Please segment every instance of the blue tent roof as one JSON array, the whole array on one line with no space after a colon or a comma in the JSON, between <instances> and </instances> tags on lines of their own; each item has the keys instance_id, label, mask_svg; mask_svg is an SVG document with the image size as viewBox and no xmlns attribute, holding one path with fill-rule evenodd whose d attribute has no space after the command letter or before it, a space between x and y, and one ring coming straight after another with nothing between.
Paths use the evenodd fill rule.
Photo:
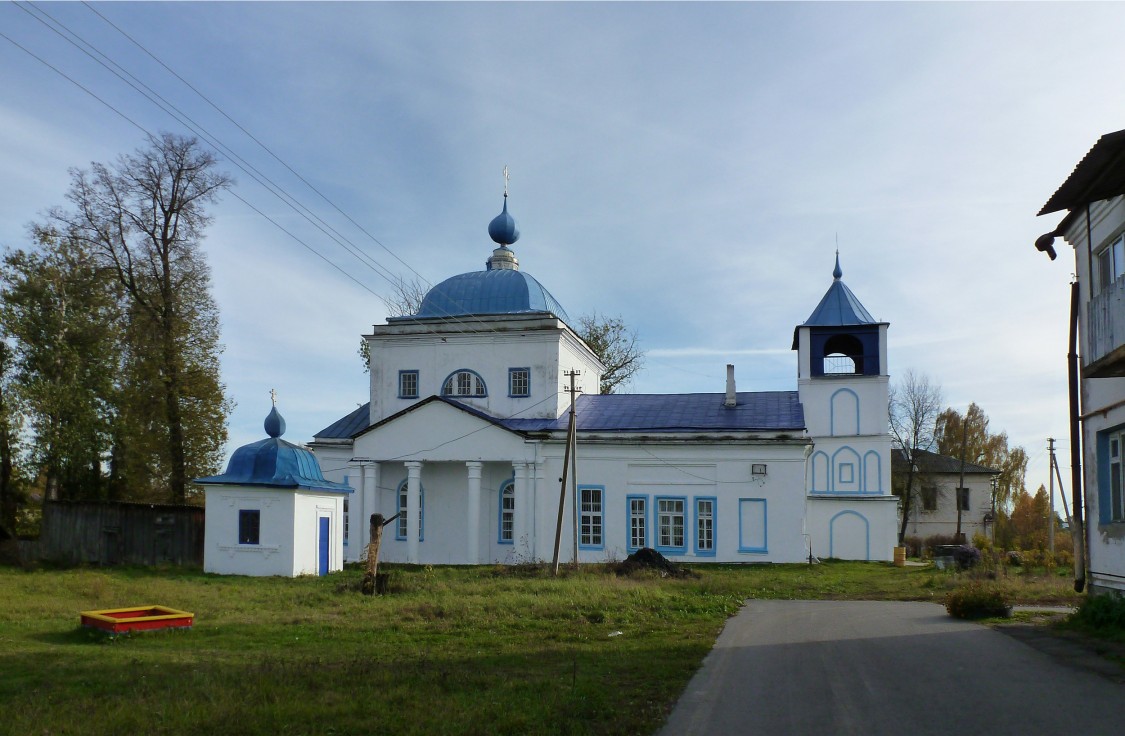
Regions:
<instances>
[{"instance_id":1,"label":"blue tent roof","mask_svg":"<svg viewBox=\"0 0 1125 736\"><path fill-rule=\"evenodd\" d=\"M342 493L354 492L348 485L328 481L324 478L318 461L310 451L280 439L286 425L274 407L265 422L265 428L270 437L238 448L233 454L228 464L226 472L220 475L197 478L194 482L201 485L230 485L261 486L277 488L297 488Z\"/></svg>"},{"instance_id":2,"label":"blue tent roof","mask_svg":"<svg viewBox=\"0 0 1125 736\"><path fill-rule=\"evenodd\" d=\"M834 279L828 290L809 318L804 322L804 326L842 326L878 324L842 280L842 272L837 254L833 275Z\"/></svg>"},{"instance_id":3,"label":"blue tent roof","mask_svg":"<svg viewBox=\"0 0 1125 736\"><path fill-rule=\"evenodd\" d=\"M431 288L424 298L417 314L403 317L388 318L388 322L425 318L457 317L471 315L519 314L539 312L551 313L569 324L570 320L562 305L529 273L512 269L494 269L467 273L451 277Z\"/></svg>"}]
</instances>

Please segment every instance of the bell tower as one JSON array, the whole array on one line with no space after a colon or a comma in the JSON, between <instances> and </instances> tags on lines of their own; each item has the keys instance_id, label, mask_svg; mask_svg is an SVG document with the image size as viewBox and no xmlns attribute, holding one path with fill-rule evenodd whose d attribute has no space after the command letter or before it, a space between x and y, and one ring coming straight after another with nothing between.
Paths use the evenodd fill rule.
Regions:
<instances>
[{"instance_id":1,"label":"bell tower","mask_svg":"<svg viewBox=\"0 0 1125 736\"><path fill-rule=\"evenodd\" d=\"M844 282L837 252L832 283L816 308L804 323L795 328L793 346L798 352L798 389L808 432L815 444L810 464L808 493L813 494L852 495L890 495L890 437L888 427L889 379L887 357L887 323L874 319Z\"/></svg>"}]
</instances>

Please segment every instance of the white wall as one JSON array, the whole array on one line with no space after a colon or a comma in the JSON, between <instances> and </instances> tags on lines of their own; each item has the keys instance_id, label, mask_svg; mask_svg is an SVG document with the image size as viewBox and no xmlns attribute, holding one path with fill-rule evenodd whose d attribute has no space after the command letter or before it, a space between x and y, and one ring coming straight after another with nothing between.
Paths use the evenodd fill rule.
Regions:
<instances>
[{"instance_id":1,"label":"white wall","mask_svg":"<svg viewBox=\"0 0 1125 736\"><path fill-rule=\"evenodd\" d=\"M808 532L812 546L812 552L816 557L861 560L888 561L893 559L893 548L897 543L897 530L896 526L898 505L896 497L846 497L836 498L820 496L808 500Z\"/></svg>"},{"instance_id":2,"label":"white wall","mask_svg":"<svg viewBox=\"0 0 1125 736\"><path fill-rule=\"evenodd\" d=\"M927 537L934 535L955 535L957 528L956 490L960 475L941 473L915 477L916 488L906 532L908 536ZM962 511L961 529L967 543L971 543L975 533L991 538L991 525L986 525L983 520L985 515L991 511L991 475L974 473L965 475L965 487L969 489L970 510ZM931 512L922 508L921 492L917 487L919 483L937 487L937 508Z\"/></svg>"},{"instance_id":3,"label":"white wall","mask_svg":"<svg viewBox=\"0 0 1125 736\"><path fill-rule=\"evenodd\" d=\"M294 495L291 491L232 486L205 486L205 509L204 572L259 576L294 576L294 549L292 533L294 526ZM260 510L260 536L258 545L239 545L239 510Z\"/></svg>"}]
</instances>

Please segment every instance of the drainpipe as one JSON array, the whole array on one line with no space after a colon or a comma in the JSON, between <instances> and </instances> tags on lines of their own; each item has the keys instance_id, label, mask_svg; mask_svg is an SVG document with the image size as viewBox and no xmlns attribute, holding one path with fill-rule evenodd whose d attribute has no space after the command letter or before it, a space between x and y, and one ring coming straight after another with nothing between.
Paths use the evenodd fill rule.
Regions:
<instances>
[{"instance_id":1,"label":"drainpipe","mask_svg":"<svg viewBox=\"0 0 1125 736\"><path fill-rule=\"evenodd\" d=\"M1072 489L1073 524L1072 537L1074 548L1074 588L1076 592L1082 592L1085 586L1085 535L1083 517L1083 501L1081 459L1081 444L1079 390L1079 367L1077 351L1077 335L1079 312L1079 285L1077 280L1071 284L1071 302L1068 359L1068 368Z\"/></svg>"}]
</instances>

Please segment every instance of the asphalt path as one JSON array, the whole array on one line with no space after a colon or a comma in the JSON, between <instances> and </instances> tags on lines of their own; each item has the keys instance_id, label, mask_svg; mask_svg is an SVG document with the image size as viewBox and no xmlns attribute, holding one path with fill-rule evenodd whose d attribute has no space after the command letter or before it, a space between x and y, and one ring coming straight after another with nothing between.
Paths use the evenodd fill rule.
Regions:
<instances>
[{"instance_id":1,"label":"asphalt path","mask_svg":"<svg viewBox=\"0 0 1125 736\"><path fill-rule=\"evenodd\" d=\"M980 735L1125 736L1125 685L1078 663L1047 654L986 626L950 618L939 604L910 602L791 601L753 600L731 619L673 711L660 736L748 734Z\"/></svg>"}]
</instances>

